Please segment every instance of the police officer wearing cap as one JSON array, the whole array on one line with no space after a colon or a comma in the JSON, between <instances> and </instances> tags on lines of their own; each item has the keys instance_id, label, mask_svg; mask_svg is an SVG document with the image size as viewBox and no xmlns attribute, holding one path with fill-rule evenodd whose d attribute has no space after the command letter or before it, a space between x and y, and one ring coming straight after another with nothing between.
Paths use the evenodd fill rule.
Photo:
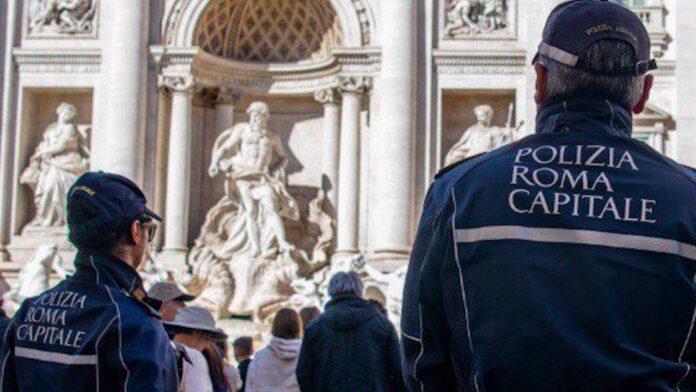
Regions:
<instances>
[{"instance_id":1,"label":"police officer wearing cap","mask_svg":"<svg viewBox=\"0 0 696 392\"><path fill-rule=\"evenodd\" d=\"M696 387L696 284L696 175L632 137L632 115L644 110L653 82L649 35L638 16L617 3L593 0L576 0L560 4L549 16L534 64L538 110L536 134L502 148L453 165L438 174L427 195L407 275L402 317L405 376L411 391L532 391L536 392L613 391L693 391Z\"/></svg>"},{"instance_id":2,"label":"police officer wearing cap","mask_svg":"<svg viewBox=\"0 0 696 392\"><path fill-rule=\"evenodd\" d=\"M53 288L23 303L8 328L0 354L2 369L0 380L2 391L91 391L152 391L173 392L177 390L178 379L175 353L159 318L159 313L146 304L141 278L136 270L145 259L148 242L152 240L160 217L146 207L146 198L136 184L124 177L114 174L89 172L80 177L69 191L67 211L70 241L78 248L75 264L76 272Z\"/></svg>"}]
</instances>

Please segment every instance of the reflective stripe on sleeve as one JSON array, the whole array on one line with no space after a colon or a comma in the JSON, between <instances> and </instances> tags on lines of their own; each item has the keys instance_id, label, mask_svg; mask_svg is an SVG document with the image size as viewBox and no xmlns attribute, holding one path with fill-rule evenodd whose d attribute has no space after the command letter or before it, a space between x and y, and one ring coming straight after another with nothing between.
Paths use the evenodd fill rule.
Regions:
<instances>
[{"instance_id":1,"label":"reflective stripe on sleeve","mask_svg":"<svg viewBox=\"0 0 696 392\"><path fill-rule=\"evenodd\" d=\"M54 352L20 347L16 347L14 350L16 358L23 358L68 365L97 365L97 359L96 355L72 355Z\"/></svg>"}]
</instances>

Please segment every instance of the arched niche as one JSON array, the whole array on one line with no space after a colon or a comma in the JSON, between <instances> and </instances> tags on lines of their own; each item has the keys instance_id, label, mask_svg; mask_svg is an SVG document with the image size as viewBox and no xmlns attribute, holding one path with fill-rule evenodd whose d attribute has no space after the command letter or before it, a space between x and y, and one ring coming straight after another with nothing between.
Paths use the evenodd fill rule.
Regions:
<instances>
[{"instance_id":1,"label":"arched niche","mask_svg":"<svg viewBox=\"0 0 696 392\"><path fill-rule=\"evenodd\" d=\"M198 25L209 7L213 7L220 2L252 2L252 0L177 0L168 8L164 18L165 22L163 26L166 46L191 47L196 45L196 36ZM344 47L353 48L368 46L375 42L375 14L369 2L365 0L320 0L330 6L342 28ZM318 0L306 0L313 3Z\"/></svg>"}]
</instances>

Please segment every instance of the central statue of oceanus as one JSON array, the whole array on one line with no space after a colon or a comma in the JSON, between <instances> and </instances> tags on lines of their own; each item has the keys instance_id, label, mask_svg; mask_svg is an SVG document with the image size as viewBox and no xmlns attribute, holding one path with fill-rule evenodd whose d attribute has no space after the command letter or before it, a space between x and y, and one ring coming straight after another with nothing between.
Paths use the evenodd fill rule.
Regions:
<instances>
[{"instance_id":1,"label":"central statue of oceanus","mask_svg":"<svg viewBox=\"0 0 696 392\"><path fill-rule=\"evenodd\" d=\"M302 219L298 203L288 190L285 170L288 164L287 154L279 136L268 127L270 111L264 102L254 102L248 107L249 122L237 124L220 135L214 144L209 172L210 177L225 175L225 195L208 213L203 227L189 258L190 272L183 280L189 291L199 295L198 302L220 317L227 315L252 315L259 319L272 312L294 294L291 282L301 274L311 274L328 263L327 252L333 241L333 227L331 219L322 209L323 193L319 191L317 199L310 203L309 214L306 221ZM303 244L314 243L311 260L305 251L288 240L288 226L302 232L292 237L311 238L299 242ZM319 232L318 236L312 236L310 231Z\"/></svg>"},{"instance_id":2,"label":"central statue of oceanus","mask_svg":"<svg viewBox=\"0 0 696 392\"><path fill-rule=\"evenodd\" d=\"M233 239L227 242L225 253L247 253L254 257L261 255L273 255L276 251L287 252L295 248L287 241L282 217L297 221L300 217L297 201L287 192L285 171L288 161L284 148L278 135L266 127L270 114L267 105L261 102L255 102L248 109L250 123L243 123L225 131L217 140L214 147L209 173L213 178L223 171L227 179L226 186L227 195L239 202L236 220L239 230L235 231Z\"/></svg>"}]
</instances>

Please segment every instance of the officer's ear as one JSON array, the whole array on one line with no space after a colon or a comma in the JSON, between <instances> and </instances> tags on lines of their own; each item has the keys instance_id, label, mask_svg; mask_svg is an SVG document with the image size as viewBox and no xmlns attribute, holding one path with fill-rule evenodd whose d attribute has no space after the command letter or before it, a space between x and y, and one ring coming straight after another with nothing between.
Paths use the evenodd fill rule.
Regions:
<instances>
[{"instance_id":1,"label":"officer's ear","mask_svg":"<svg viewBox=\"0 0 696 392\"><path fill-rule=\"evenodd\" d=\"M536 62L534 66L535 74L536 72L535 94L534 98L537 105L540 105L547 100L548 73L548 69L539 62Z\"/></svg>"},{"instance_id":2,"label":"officer's ear","mask_svg":"<svg viewBox=\"0 0 696 392\"><path fill-rule=\"evenodd\" d=\"M637 115L638 114L642 113L650 97L651 90L653 86L654 80L654 75L646 75L644 79L643 86L643 91L641 96L638 102L632 109L633 113Z\"/></svg>"},{"instance_id":3,"label":"officer's ear","mask_svg":"<svg viewBox=\"0 0 696 392\"><path fill-rule=\"evenodd\" d=\"M143 231L145 230L140 222L136 219L131 223L130 232L130 240L132 244L137 245L141 245L142 241L147 241L143 239Z\"/></svg>"}]
</instances>

